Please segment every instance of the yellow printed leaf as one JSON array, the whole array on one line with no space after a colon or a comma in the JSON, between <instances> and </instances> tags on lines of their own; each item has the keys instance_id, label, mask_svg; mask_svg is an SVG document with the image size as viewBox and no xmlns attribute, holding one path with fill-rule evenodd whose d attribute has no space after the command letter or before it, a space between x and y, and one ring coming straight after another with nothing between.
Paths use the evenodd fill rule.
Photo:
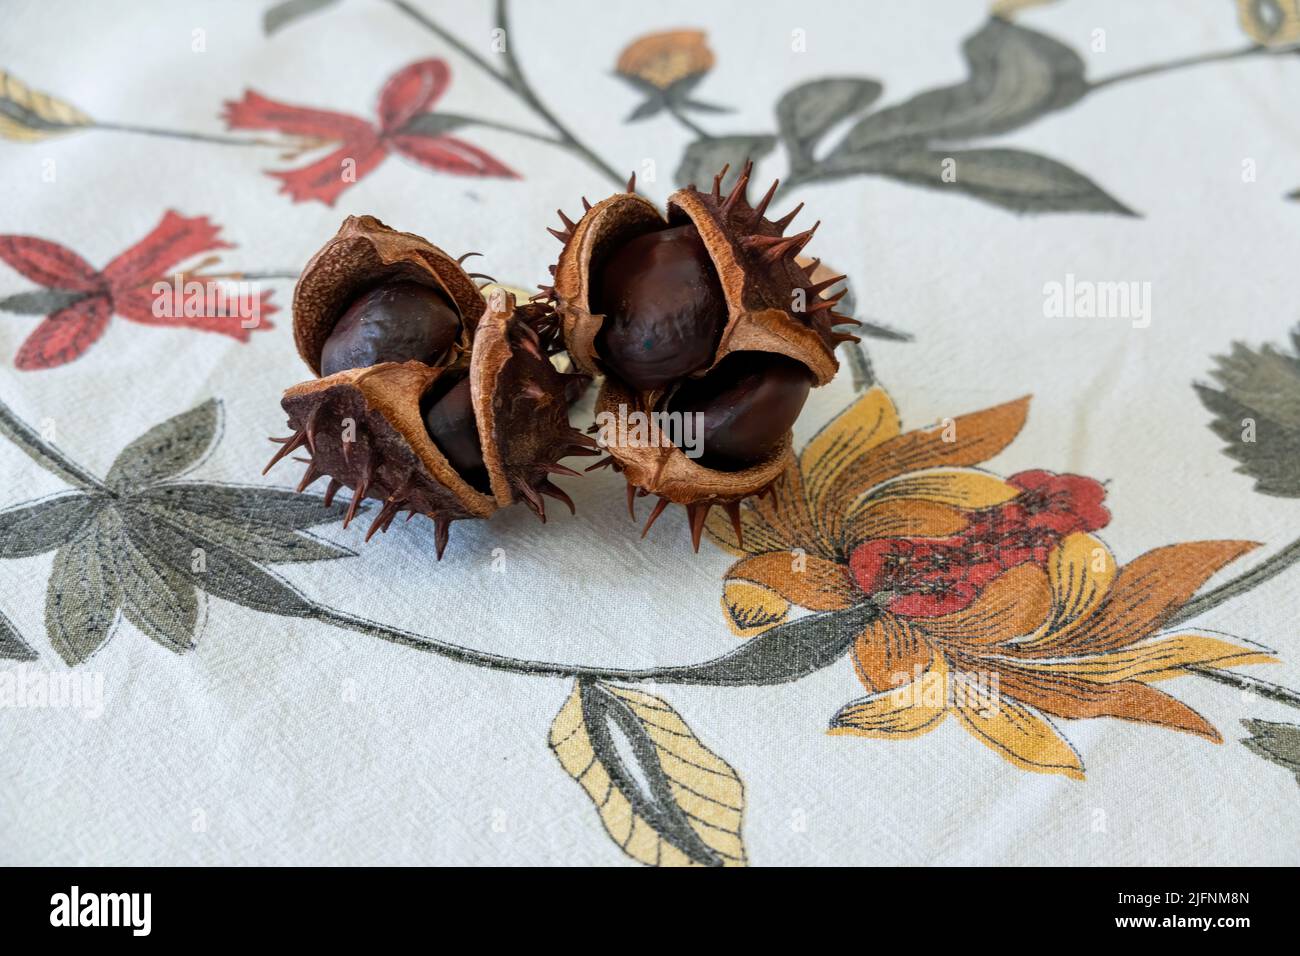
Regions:
<instances>
[{"instance_id":1,"label":"yellow printed leaf","mask_svg":"<svg viewBox=\"0 0 1300 956\"><path fill-rule=\"evenodd\" d=\"M979 509L1001 504L1014 498L1021 493L1021 489L992 474L973 469L936 469L911 474L878 486L862 504L901 499L917 499L963 509Z\"/></svg>"},{"instance_id":2,"label":"yellow printed leaf","mask_svg":"<svg viewBox=\"0 0 1300 956\"><path fill-rule=\"evenodd\" d=\"M724 583L722 605L727 617L728 626L736 636L748 637L762 632L784 621L791 606L790 602L774 591L764 586L746 581L735 581L729 580Z\"/></svg>"},{"instance_id":3,"label":"yellow printed leaf","mask_svg":"<svg viewBox=\"0 0 1300 956\"><path fill-rule=\"evenodd\" d=\"M9 73L0 70L0 137L20 141L36 141L92 125L91 118L71 104L31 89Z\"/></svg>"},{"instance_id":4,"label":"yellow printed leaf","mask_svg":"<svg viewBox=\"0 0 1300 956\"><path fill-rule=\"evenodd\" d=\"M1114 683L1131 680L1150 682L1179 676L1187 673L1186 668L1193 665L1212 666L1218 668L1234 667L1249 664L1279 662L1268 649L1260 646L1247 646L1212 637L1188 634L1154 640L1104 654L1062 659L1058 661L1030 662L1019 665L1036 671L1079 678L1096 683Z\"/></svg>"},{"instance_id":5,"label":"yellow printed leaf","mask_svg":"<svg viewBox=\"0 0 1300 956\"><path fill-rule=\"evenodd\" d=\"M954 708L960 720L972 735L1018 768L1035 772L1061 774L1077 780L1085 778L1081 757L1046 717L1029 707L1014 701L984 692L969 692L959 696Z\"/></svg>"},{"instance_id":6,"label":"yellow printed leaf","mask_svg":"<svg viewBox=\"0 0 1300 956\"><path fill-rule=\"evenodd\" d=\"M811 508L815 514L825 505L824 496L835 480L845 469L855 464L871 449L899 434L900 426L899 416L888 394L878 386L873 386L852 405L822 428L806 446L799 457Z\"/></svg>"},{"instance_id":7,"label":"yellow printed leaf","mask_svg":"<svg viewBox=\"0 0 1300 956\"><path fill-rule=\"evenodd\" d=\"M595 806L606 831L623 852L639 862L653 866L742 866L747 864L741 833L744 802L743 784L733 768L702 744L673 708L656 695L582 679L553 721L548 742L564 770L582 787Z\"/></svg>"},{"instance_id":8,"label":"yellow printed leaf","mask_svg":"<svg viewBox=\"0 0 1300 956\"><path fill-rule=\"evenodd\" d=\"M929 668L914 681L851 702L840 709L831 719L829 733L833 735L851 735L878 738L905 738L923 735L941 724L947 713L948 669L942 655L932 654Z\"/></svg>"}]
</instances>

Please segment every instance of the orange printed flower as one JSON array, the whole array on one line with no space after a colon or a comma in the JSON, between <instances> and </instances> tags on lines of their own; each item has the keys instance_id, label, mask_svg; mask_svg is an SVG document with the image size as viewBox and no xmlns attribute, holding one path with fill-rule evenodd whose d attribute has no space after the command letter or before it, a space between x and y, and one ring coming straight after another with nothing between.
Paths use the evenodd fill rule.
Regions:
<instances>
[{"instance_id":1,"label":"orange printed flower","mask_svg":"<svg viewBox=\"0 0 1300 956\"><path fill-rule=\"evenodd\" d=\"M1193 664L1218 667L1274 661L1265 649L1198 634L1159 635L1162 627L1214 572L1255 545L1245 541L1194 542L1155 549L1121 568L1094 533L1109 522L1102 486L1091 478L1032 470L1005 479L976 467L1009 445L1025 422L1027 398L945 422L944 426L902 433L896 409L884 391L875 387L815 436L769 497L742 511L739 537L721 514L706 525L713 539L743 558L726 573L723 605L735 633L753 636L785 620L794 605L814 612L870 607L874 617L855 635L851 657L867 695L844 706L831 720L831 733L873 737L913 737L930 731L952 713L975 737L1021 769L1083 777L1082 760L1050 718L1116 717L1191 732L1218 742L1221 736L1198 713L1150 684L1186 673Z\"/></svg>"},{"instance_id":2,"label":"orange printed flower","mask_svg":"<svg viewBox=\"0 0 1300 956\"><path fill-rule=\"evenodd\" d=\"M615 72L647 97L628 118L630 122L654 115L667 108L670 112L693 110L709 112L726 112L724 108L692 99L689 95L715 64L714 55L707 45L705 32L696 30L677 30L643 36L635 40L622 51L616 63Z\"/></svg>"}]
</instances>

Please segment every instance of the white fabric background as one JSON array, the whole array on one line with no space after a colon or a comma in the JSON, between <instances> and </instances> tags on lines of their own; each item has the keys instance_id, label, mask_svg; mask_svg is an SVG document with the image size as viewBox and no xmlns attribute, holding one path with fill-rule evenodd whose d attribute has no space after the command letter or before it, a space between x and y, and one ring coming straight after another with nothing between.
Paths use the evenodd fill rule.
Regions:
<instances>
[{"instance_id":1,"label":"white fabric background","mask_svg":"<svg viewBox=\"0 0 1300 956\"><path fill-rule=\"evenodd\" d=\"M877 371L911 428L1033 393L1027 429L992 465L1003 475L1034 466L1106 479L1113 521L1101 534L1122 561L1175 540L1249 537L1266 543L1253 562L1295 537L1300 503L1257 495L1224 455L1190 386L1234 340L1280 341L1295 322L1295 237L1300 207L1280 197L1300 185L1295 97L1300 61L1292 55L1207 65L1102 91L1003 140L1071 163L1144 217L1062 214L1022 218L978 202L868 177L806 187L798 195L823 225L811 249L851 275L860 312L915 333L912 344L868 342ZM485 672L364 637L211 601L196 652L176 657L125 624L87 667L104 672L108 707L97 721L63 710L0 711L0 861L8 863L397 863L626 864L544 742L568 683ZM1018 771L951 723L920 739L896 742L827 737L826 719L861 690L846 662L795 684L764 689L660 688L702 740L737 768L746 785L745 839L752 863L1294 864L1300 861L1295 779L1240 747L1241 717L1294 721L1294 711L1190 676L1165 686L1222 730L1226 744L1108 719L1062 724L1088 766L1086 783ZM222 254L230 268L296 271L348 213L369 213L453 250L484 249L489 273L519 286L541 281L558 247L543 227L609 188L585 165L561 151L478 128L467 136L521 172L520 182L443 177L392 157L330 207L290 203L262 170L285 167L268 151L89 131L32 145L0 142L0 232L33 234L69 245L98 267L146 233L167 209L211 216L237 248ZM629 666L705 660L735 645L717 605L729 556L707 543L693 556L681 512L667 515L643 543L624 514L622 479L603 472L566 482L580 509L540 527L525 508L454 528L446 560L434 562L429 527L416 521L360 546L360 530L321 529L362 557L279 569L313 597L396 625L517 656ZM530 113L444 44L379 1L349 0L267 39L259 4L7 3L0 66L100 118L221 133L220 105L250 87L271 98L370 116L383 80L409 61L440 55L454 70L442 107L539 129ZM771 131L773 102L797 80L828 74L867 75L885 83L884 105L966 75L959 44L987 15L981 0L928 3L701 4L516 3L513 44L540 97L619 170L655 158L663 175L643 190L662 201L688 135L665 117L624 125L637 95L610 72L620 49L639 34L685 25L706 30L719 62L697 92L737 112L704 119L715 132ZM57 421L59 446L99 475L141 430L215 395L225 404L225 435L198 478L253 482L283 424L279 392L304 377L285 311L245 346L217 336L114 321L83 359L51 371L17 373L11 360L36 317L0 319L2 397L26 422ZM1075 46L1096 76L1244 42L1228 0L1071 0L1023 14L1021 21ZM1277 648L1285 663L1253 671L1289 687L1300 683L1300 577L1293 571L1205 616L1205 625ZM1151 281L1155 315L1145 331L1120 320L1043 319L1042 285L1072 272L1082 278ZM0 563L0 605L51 668L41 609L52 556ZM0 446L0 508L56 491L62 486L9 445ZM486 6L416 1L472 46L487 43ZM800 442L854 397L847 373L813 396L795 433ZM0 267L0 294L29 289L26 279ZM808 30L808 53L788 52L792 28ZM783 173L779 152L758 167L762 182ZM1087 52L1095 27L1108 30L1108 53ZM42 159L58 161L58 183L40 181ZM207 53L190 52L193 28L207 29ZM1257 161L1258 182L1240 181L1245 157ZM506 573L489 569L496 547L506 549ZM280 282L274 299L286 308L292 284ZM291 485L288 469L264 480Z\"/></svg>"}]
</instances>

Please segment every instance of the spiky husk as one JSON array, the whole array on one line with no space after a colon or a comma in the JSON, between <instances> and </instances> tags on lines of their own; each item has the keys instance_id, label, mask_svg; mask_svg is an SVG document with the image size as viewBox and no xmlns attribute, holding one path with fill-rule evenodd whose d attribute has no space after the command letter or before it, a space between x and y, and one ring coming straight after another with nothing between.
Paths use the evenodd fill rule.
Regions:
<instances>
[{"instance_id":1,"label":"spiky husk","mask_svg":"<svg viewBox=\"0 0 1300 956\"><path fill-rule=\"evenodd\" d=\"M817 263L803 266L795 260L817 228L786 237L785 233L801 206L778 220L765 218L778 182L753 206L746 195L753 164L747 162L731 191L724 197L720 188L726 167L715 178L710 193L689 186L669 197L667 217L632 189L592 205L583 199L584 215L575 223L561 211L562 230L548 230L565 245L552 271L553 280L537 297L553 302L561 319L566 345L577 367L590 374L605 373L594 344L604 318L591 308L592 276L598 274L606 257L640 234L690 222L697 228L718 274L729 312L713 362L691 374L700 377L737 350L779 353L805 365L817 385L827 384L839 370L834 348L842 341L857 338L834 327L857 323L833 310L843 293L821 296L837 281L813 281ZM740 471L718 471L698 464L676 448L608 447L602 465L611 465L628 480L629 509L637 496L658 495L659 499L646 530L671 502L687 507L695 548L709 508L718 504L734 515L739 500L766 491L783 471L791 452L792 436L789 432L768 458ZM655 410L663 393L637 394L608 375L596 400L597 410L617 414L620 404L631 410ZM805 302L802 312L791 311L799 297Z\"/></svg>"},{"instance_id":2,"label":"spiky husk","mask_svg":"<svg viewBox=\"0 0 1300 956\"><path fill-rule=\"evenodd\" d=\"M348 216L338 231L310 260L296 284L293 301L293 323L295 344L299 354L317 376L321 371L320 362L323 346L346 307L361 293L383 281L406 279L437 286L455 306L462 318L461 334L446 365L463 364L479 320L485 309L485 301L471 274L462 269L458 260L419 236L391 229L373 216Z\"/></svg>"},{"instance_id":3,"label":"spiky husk","mask_svg":"<svg viewBox=\"0 0 1300 956\"><path fill-rule=\"evenodd\" d=\"M592 279L606 256L640 234L690 221L698 230L718 273L728 308L728 319L712 364L693 373L700 377L733 351L767 351L784 355L809 367L817 385L827 384L839 370L834 350L839 343L856 337L835 327L857 323L833 310L841 295L822 296L832 283L812 281L816 265L806 268L795 261L818 227L790 236L783 235L801 206L780 219L770 220L764 215L778 185L776 181L756 206L751 206L746 195L753 164L747 162L731 191L724 198L720 188L725 168L715 177L711 193L689 186L669 196L667 218L649 201L631 192L616 194L591 206L584 198L584 215L575 222L561 212L563 230L548 230L565 245L552 271L554 281L537 296L553 302L561 318L566 344L577 366L591 375L605 372L593 345L604 318L591 310ZM799 289L805 304L802 313L792 311Z\"/></svg>"},{"instance_id":4,"label":"spiky husk","mask_svg":"<svg viewBox=\"0 0 1300 956\"><path fill-rule=\"evenodd\" d=\"M282 400L291 432L266 469L301 447L310 454L299 490L328 475L327 503L343 486L352 490L352 501L343 521L346 528L365 497L383 502L365 537L386 530L398 513L425 514L433 521L438 559L442 558L452 521L486 516L522 500L545 521L544 494L574 506L568 496L548 479L551 474L580 474L557 461L569 455L595 455L595 442L568 426L566 392L576 377L557 373L542 349L533 324L539 309L526 307L516 310L514 296L505 296L501 312L489 312L480 323L469 367L471 397L491 489L487 494L464 480L427 434L420 401L444 375L462 374L457 368L433 368L416 361L382 364L305 382L288 389Z\"/></svg>"},{"instance_id":5,"label":"spiky husk","mask_svg":"<svg viewBox=\"0 0 1300 956\"><path fill-rule=\"evenodd\" d=\"M574 510L573 501L548 479L550 474L578 474L557 462L563 457L597 455L595 442L568 424L568 395L588 377L560 373L549 360L536 327L538 306L515 307L514 297L509 295L505 309L485 314L476 335L470 369L471 398L481 438L483 454L495 500L500 508L522 499L545 522L544 495L558 499Z\"/></svg>"}]
</instances>

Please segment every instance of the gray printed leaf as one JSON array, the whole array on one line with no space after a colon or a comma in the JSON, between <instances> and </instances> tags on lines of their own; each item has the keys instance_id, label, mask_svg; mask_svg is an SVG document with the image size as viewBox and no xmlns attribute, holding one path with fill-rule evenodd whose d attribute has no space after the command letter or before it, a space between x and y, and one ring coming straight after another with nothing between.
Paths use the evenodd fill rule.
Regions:
<instances>
[{"instance_id":1,"label":"gray printed leaf","mask_svg":"<svg viewBox=\"0 0 1300 956\"><path fill-rule=\"evenodd\" d=\"M811 81L795 87L785 93L777 103L776 112L778 126L794 170L812 165L814 149L824 134L838 122L869 107L881 95L883 88L879 82L859 77L831 77Z\"/></svg>"},{"instance_id":2,"label":"gray printed leaf","mask_svg":"<svg viewBox=\"0 0 1300 956\"><path fill-rule=\"evenodd\" d=\"M355 552L290 528L282 528L246 517L213 516L177 509L166 509L174 520L205 539L228 548L257 563L287 563L325 560L356 556Z\"/></svg>"},{"instance_id":3,"label":"gray printed leaf","mask_svg":"<svg viewBox=\"0 0 1300 956\"><path fill-rule=\"evenodd\" d=\"M199 595L192 583L174 568L146 553L126 534L122 534L112 558L122 595L124 615L144 633L163 647L178 653L193 649L199 617Z\"/></svg>"},{"instance_id":4,"label":"gray printed leaf","mask_svg":"<svg viewBox=\"0 0 1300 956\"><path fill-rule=\"evenodd\" d=\"M454 114L430 112L418 114L410 119L399 131L404 135L415 135L435 138L475 122L473 118Z\"/></svg>"},{"instance_id":5,"label":"gray printed leaf","mask_svg":"<svg viewBox=\"0 0 1300 956\"><path fill-rule=\"evenodd\" d=\"M1253 736L1242 740L1243 744L1259 756L1294 774L1300 784L1300 726L1254 719L1243 719L1242 724Z\"/></svg>"},{"instance_id":6,"label":"gray printed leaf","mask_svg":"<svg viewBox=\"0 0 1300 956\"><path fill-rule=\"evenodd\" d=\"M0 659L23 661L31 661L37 658L35 651L24 641L9 618L0 611Z\"/></svg>"},{"instance_id":7,"label":"gray printed leaf","mask_svg":"<svg viewBox=\"0 0 1300 956\"><path fill-rule=\"evenodd\" d=\"M301 18L325 9L336 4L339 0L282 0L265 11L263 18L263 28L266 35L271 35Z\"/></svg>"},{"instance_id":8,"label":"gray printed leaf","mask_svg":"<svg viewBox=\"0 0 1300 956\"><path fill-rule=\"evenodd\" d=\"M1089 91L1082 59L1069 47L1049 37L994 16L962 44L970 76L960 84L921 93L899 105L870 114L854 126L825 161L830 170L847 161L852 168L852 157L906 141L918 147L939 139L950 140L992 136L1015 130L1050 112L1071 106Z\"/></svg>"},{"instance_id":9,"label":"gray printed leaf","mask_svg":"<svg viewBox=\"0 0 1300 956\"><path fill-rule=\"evenodd\" d=\"M314 605L289 584L224 544L205 535L174 517L174 513L157 506L144 505L132 508L124 516L129 537L150 559L168 565L198 588L213 596L259 611L288 616L310 616L314 611Z\"/></svg>"},{"instance_id":10,"label":"gray printed leaf","mask_svg":"<svg viewBox=\"0 0 1300 956\"><path fill-rule=\"evenodd\" d=\"M341 514L342 506L337 504L326 509L320 498L287 490L255 486L197 482L187 482L179 484L154 486L140 493L138 500L159 504L222 520L247 520L280 528L300 530L336 521ZM358 513L364 513L363 505L358 508Z\"/></svg>"},{"instance_id":11,"label":"gray printed leaf","mask_svg":"<svg viewBox=\"0 0 1300 956\"><path fill-rule=\"evenodd\" d=\"M0 560L29 557L55 549L77 537L88 522L92 520L107 501L105 497L82 494L70 494L11 508L0 513Z\"/></svg>"},{"instance_id":12,"label":"gray printed leaf","mask_svg":"<svg viewBox=\"0 0 1300 956\"><path fill-rule=\"evenodd\" d=\"M863 604L840 610L811 614L772 628L746 641L733 650L709 661L656 672L656 679L662 683L749 686L773 685L797 680L829 665L843 657L860 631L879 613L875 607Z\"/></svg>"},{"instance_id":13,"label":"gray printed leaf","mask_svg":"<svg viewBox=\"0 0 1300 956\"><path fill-rule=\"evenodd\" d=\"M1134 212L1109 195L1086 176L1055 160L1033 153L1007 148L989 148L966 150L918 149L890 156L878 155L871 157L874 172L900 181L936 189L948 189L967 194L1017 213L1070 212L1101 212L1133 216ZM953 180L944 182L943 173L947 160L952 160Z\"/></svg>"},{"instance_id":14,"label":"gray printed leaf","mask_svg":"<svg viewBox=\"0 0 1300 956\"><path fill-rule=\"evenodd\" d=\"M0 401L0 436L10 441L42 468L78 488L89 489L102 488L98 479L61 452L22 419L6 404Z\"/></svg>"},{"instance_id":15,"label":"gray printed leaf","mask_svg":"<svg viewBox=\"0 0 1300 956\"><path fill-rule=\"evenodd\" d=\"M581 786L592 801L609 836L630 857L650 866L745 866L746 858L741 832L744 805L744 787L735 770L700 741L673 708L662 699L642 691L580 680L552 724L547 743L564 769Z\"/></svg>"},{"instance_id":16,"label":"gray printed leaf","mask_svg":"<svg viewBox=\"0 0 1300 956\"><path fill-rule=\"evenodd\" d=\"M1227 444L1223 452L1240 463L1235 471L1253 477L1258 493L1283 497L1300 497L1300 358L1268 344L1257 350L1236 341L1229 355L1216 357L1217 366L1210 373L1220 387L1199 384L1193 385L1204 406L1215 415L1209 427ZM1293 347L1300 355L1300 326L1292 334Z\"/></svg>"},{"instance_id":17,"label":"gray printed leaf","mask_svg":"<svg viewBox=\"0 0 1300 956\"><path fill-rule=\"evenodd\" d=\"M637 122L656 115L663 111L667 105L667 100L661 93L657 93L641 102L623 121L627 123Z\"/></svg>"},{"instance_id":18,"label":"gray printed leaf","mask_svg":"<svg viewBox=\"0 0 1300 956\"><path fill-rule=\"evenodd\" d=\"M140 436L119 453L106 478L108 486L118 491L135 489L174 477L198 463L215 439L220 419L220 404L211 399L198 406L163 422Z\"/></svg>"},{"instance_id":19,"label":"gray printed leaf","mask_svg":"<svg viewBox=\"0 0 1300 956\"><path fill-rule=\"evenodd\" d=\"M53 648L68 665L76 665L85 662L107 641L115 626L121 602L121 594L110 555L120 530L118 518L113 508L105 508L78 536L58 549L48 583L45 610L46 629Z\"/></svg>"},{"instance_id":20,"label":"gray printed leaf","mask_svg":"<svg viewBox=\"0 0 1300 956\"><path fill-rule=\"evenodd\" d=\"M76 303L87 296L86 292L58 289L41 289L11 295L0 300L0 311L26 315L49 315Z\"/></svg>"},{"instance_id":21,"label":"gray printed leaf","mask_svg":"<svg viewBox=\"0 0 1300 956\"><path fill-rule=\"evenodd\" d=\"M706 189L711 187L714 176L726 165L730 166L728 176L724 178L722 187L725 192L734 182L746 160L756 161L770 152L776 143L775 137L764 134L734 135L696 140L688 145L675 174L677 184L683 186L694 184Z\"/></svg>"},{"instance_id":22,"label":"gray printed leaf","mask_svg":"<svg viewBox=\"0 0 1300 956\"><path fill-rule=\"evenodd\" d=\"M903 342L910 342L915 339L912 334L882 323L861 319L859 325L851 330L854 334L867 338L872 338L890 341Z\"/></svg>"}]
</instances>

